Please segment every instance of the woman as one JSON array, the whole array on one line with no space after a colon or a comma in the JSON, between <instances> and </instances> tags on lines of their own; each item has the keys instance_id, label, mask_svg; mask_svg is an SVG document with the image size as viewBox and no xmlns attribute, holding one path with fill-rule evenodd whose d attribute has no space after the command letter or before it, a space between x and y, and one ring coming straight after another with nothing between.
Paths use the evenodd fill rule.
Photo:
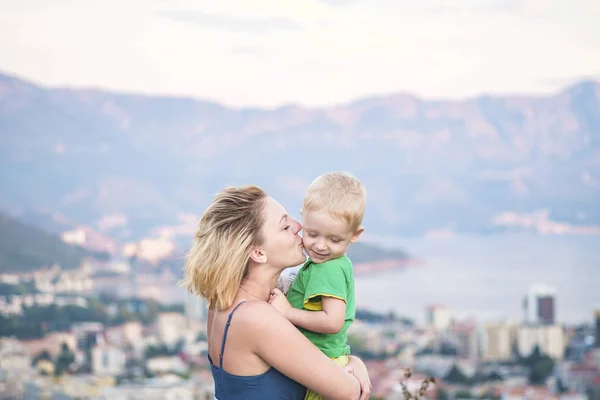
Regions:
<instances>
[{"instance_id":1,"label":"woman","mask_svg":"<svg viewBox=\"0 0 600 400\"><path fill-rule=\"evenodd\" d=\"M280 274L285 268L303 263L305 259L300 233L301 225L289 216L283 207L255 185L225 189L216 196L203 215L196 233L194 243L186 258L184 284L189 291L206 298L209 309L207 323L208 350L215 387L215 396L220 400L261 399L303 400L307 387L329 399L368 399L371 387L365 366L359 359L352 357L346 369L336 365L269 304L268 300Z\"/></svg>"}]
</instances>

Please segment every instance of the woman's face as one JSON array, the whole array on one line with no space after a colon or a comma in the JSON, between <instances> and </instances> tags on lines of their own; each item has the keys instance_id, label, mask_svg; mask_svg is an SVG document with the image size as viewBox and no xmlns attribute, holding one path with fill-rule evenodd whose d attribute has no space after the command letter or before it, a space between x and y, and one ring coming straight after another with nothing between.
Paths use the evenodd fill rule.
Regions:
<instances>
[{"instance_id":1,"label":"woman's face","mask_svg":"<svg viewBox=\"0 0 600 400\"><path fill-rule=\"evenodd\" d=\"M262 230L264 241L262 248L266 254L266 262L271 265L283 269L304 263L306 257L303 250L302 238L298 235L303 226L291 217L287 215L285 208L269 196L265 202L265 220Z\"/></svg>"}]
</instances>

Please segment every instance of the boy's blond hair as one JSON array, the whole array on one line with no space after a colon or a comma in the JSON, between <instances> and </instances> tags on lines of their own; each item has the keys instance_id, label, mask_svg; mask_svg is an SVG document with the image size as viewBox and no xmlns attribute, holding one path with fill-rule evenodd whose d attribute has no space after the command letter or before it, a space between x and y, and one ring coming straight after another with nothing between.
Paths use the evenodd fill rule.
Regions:
<instances>
[{"instance_id":1,"label":"boy's blond hair","mask_svg":"<svg viewBox=\"0 0 600 400\"><path fill-rule=\"evenodd\" d=\"M317 177L309 186L306 192L303 203L302 212L327 210L332 216L344 220L350 227L354 231L361 227L366 205L366 190L359 180L351 174L346 172L330 172Z\"/></svg>"}]
</instances>

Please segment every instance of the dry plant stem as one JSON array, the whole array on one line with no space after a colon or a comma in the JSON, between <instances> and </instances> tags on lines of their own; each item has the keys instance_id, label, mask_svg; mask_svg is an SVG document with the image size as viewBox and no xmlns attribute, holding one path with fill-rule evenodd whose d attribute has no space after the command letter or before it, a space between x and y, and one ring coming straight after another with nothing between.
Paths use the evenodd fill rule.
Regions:
<instances>
[{"instance_id":1,"label":"dry plant stem","mask_svg":"<svg viewBox=\"0 0 600 400\"><path fill-rule=\"evenodd\" d=\"M435 384L435 379L432 377L428 377L423 381L419 390L414 394L410 393L405 383L401 381L400 384L402 388L402 391L404 399L420 399L424 396L428 389L430 384ZM404 371L404 379L409 379L412 375L411 369L405 368Z\"/></svg>"}]
</instances>

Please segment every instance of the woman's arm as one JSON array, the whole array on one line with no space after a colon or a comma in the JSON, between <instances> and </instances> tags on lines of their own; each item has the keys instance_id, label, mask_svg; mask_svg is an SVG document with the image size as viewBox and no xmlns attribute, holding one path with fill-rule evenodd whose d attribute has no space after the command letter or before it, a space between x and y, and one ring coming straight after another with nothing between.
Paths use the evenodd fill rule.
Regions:
<instances>
[{"instance_id":1,"label":"woman's arm","mask_svg":"<svg viewBox=\"0 0 600 400\"><path fill-rule=\"evenodd\" d=\"M322 396L332 400L355 400L361 398L361 387L358 378L333 362L304 336L290 322L271 306L266 303L253 302L246 305L247 309L243 316L248 340L252 341L253 351L267 363L285 375Z\"/></svg>"},{"instance_id":2,"label":"woman's arm","mask_svg":"<svg viewBox=\"0 0 600 400\"><path fill-rule=\"evenodd\" d=\"M364 363L358 357L354 356L349 356L349 361L345 369L357 378L360 384L361 390L361 399L368 399L372 388L372 385L368 373L367 369Z\"/></svg>"}]
</instances>

